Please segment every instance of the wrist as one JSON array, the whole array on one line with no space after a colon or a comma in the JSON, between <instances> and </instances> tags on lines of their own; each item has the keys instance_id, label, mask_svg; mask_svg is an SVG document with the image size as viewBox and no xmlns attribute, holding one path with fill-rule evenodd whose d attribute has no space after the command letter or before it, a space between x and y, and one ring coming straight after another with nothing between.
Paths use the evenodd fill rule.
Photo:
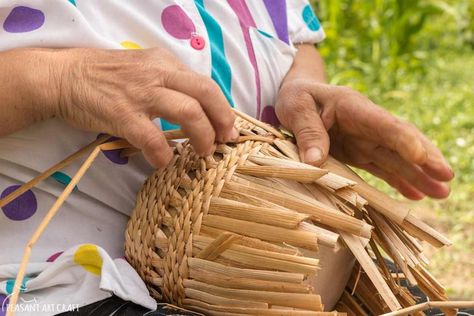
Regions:
<instances>
[{"instance_id":1,"label":"wrist","mask_svg":"<svg viewBox=\"0 0 474 316\"><path fill-rule=\"evenodd\" d=\"M52 49L29 48L25 49L19 49L12 53L16 55L16 64L14 68L17 72L12 77L18 80L14 87L18 87L23 96L21 105L27 112L31 114L35 121L44 120L56 116L58 113L59 103L61 94L60 90L62 69L64 66L62 60L58 60L58 51Z\"/></svg>"},{"instance_id":2,"label":"wrist","mask_svg":"<svg viewBox=\"0 0 474 316\"><path fill-rule=\"evenodd\" d=\"M297 94L301 93L301 90L307 90L308 86L310 86L315 83L314 82L311 78L297 76L293 77L288 77L283 80L280 86L279 91L280 93L284 93Z\"/></svg>"}]
</instances>

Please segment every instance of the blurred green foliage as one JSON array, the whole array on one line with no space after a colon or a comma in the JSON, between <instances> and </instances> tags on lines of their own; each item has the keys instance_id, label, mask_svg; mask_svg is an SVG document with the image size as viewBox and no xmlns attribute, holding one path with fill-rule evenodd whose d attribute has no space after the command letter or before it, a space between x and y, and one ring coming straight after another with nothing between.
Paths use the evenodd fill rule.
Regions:
<instances>
[{"instance_id":1,"label":"blurred green foliage","mask_svg":"<svg viewBox=\"0 0 474 316\"><path fill-rule=\"evenodd\" d=\"M371 1L349 0L320 0L313 1L327 33L327 39L321 47L321 53L332 63L328 63L329 71L333 75L331 79L333 83L350 83L364 92L375 89L382 91L395 88L404 82L407 75L415 75L421 78L425 75L431 61L430 57L433 52L442 47L474 45L474 1L468 0L441 1L415 0L375 0ZM451 25L449 31L455 38L446 38L445 22ZM379 82L374 88L372 82Z\"/></svg>"},{"instance_id":2,"label":"blurred green foliage","mask_svg":"<svg viewBox=\"0 0 474 316\"><path fill-rule=\"evenodd\" d=\"M434 252L430 268L443 282L454 297L474 299L474 0L312 0L328 38L318 47L326 62L330 83L350 86L366 94L374 101L399 116L414 123L441 149L454 168L456 177L452 184L452 193L449 199L442 201L427 200L416 204L425 220L445 232L455 242L452 247ZM390 194L400 197L383 182L364 174L369 181Z\"/></svg>"}]
</instances>

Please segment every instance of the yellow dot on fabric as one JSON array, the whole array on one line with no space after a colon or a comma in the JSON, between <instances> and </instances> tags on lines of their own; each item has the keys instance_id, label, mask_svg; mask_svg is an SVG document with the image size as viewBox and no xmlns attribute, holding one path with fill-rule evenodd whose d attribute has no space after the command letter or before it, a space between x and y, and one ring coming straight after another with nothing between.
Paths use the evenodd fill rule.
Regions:
<instances>
[{"instance_id":1,"label":"yellow dot on fabric","mask_svg":"<svg viewBox=\"0 0 474 316\"><path fill-rule=\"evenodd\" d=\"M123 41L122 43L121 41L121 46L127 49L142 49L142 47L138 44L131 41Z\"/></svg>"},{"instance_id":2,"label":"yellow dot on fabric","mask_svg":"<svg viewBox=\"0 0 474 316\"><path fill-rule=\"evenodd\" d=\"M96 246L92 244L84 244L79 247L74 254L74 258L73 259L76 264L80 265L87 271L96 275L100 275L103 262L102 258Z\"/></svg>"}]
</instances>

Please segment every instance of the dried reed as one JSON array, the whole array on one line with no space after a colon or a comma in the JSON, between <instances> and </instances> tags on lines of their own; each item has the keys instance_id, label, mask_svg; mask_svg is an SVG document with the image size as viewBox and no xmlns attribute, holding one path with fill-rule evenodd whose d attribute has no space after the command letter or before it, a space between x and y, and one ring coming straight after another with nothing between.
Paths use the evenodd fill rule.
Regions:
<instances>
[{"instance_id":1,"label":"dried reed","mask_svg":"<svg viewBox=\"0 0 474 316\"><path fill-rule=\"evenodd\" d=\"M125 234L126 257L147 284L151 294L155 297L191 310L212 315L365 315L373 314L402 315L407 312L423 315L421 310L429 306L442 307L447 314L454 314L455 307L472 304L468 302L445 302L416 306L416 300L400 282L401 278L420 287L431 300L447 301L445 289L426 269L426 262L420 240L438 247L450 244L449 240L415 217L409 209L368 185L345 165L331 158L320 169L301 163L293 140L274 128L237 111L236 125L242 136L233 144L220 144L212 157L199 158L188 143L174 143L175 157L167 168L159 169L149 177L137 197L137 202ZM336 250L347 246L359 261L334 312L325 312L320 297L306 279L322 269L317 259L304 255L303 249L317 251L320 244ZM125 157L137 151L124 141L103 143L108 137L103 137L62 161L0 201L0 205L6 205L21 193L91 150L90 155L48 213L28 244L17 276L10 304L15 304L32 248L54 215L101 150L122 148ZM400 268L401 273L391 273L386 266L382 251ZM167 133L168 139L185 138L181 130Z\"/></svg>"}]
</instances>

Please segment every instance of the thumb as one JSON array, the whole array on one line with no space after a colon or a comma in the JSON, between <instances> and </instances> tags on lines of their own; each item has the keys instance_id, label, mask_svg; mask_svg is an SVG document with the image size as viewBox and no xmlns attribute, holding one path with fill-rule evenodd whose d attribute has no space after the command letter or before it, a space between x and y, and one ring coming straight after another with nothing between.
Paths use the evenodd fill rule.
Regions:
<instances>
[{"instance_id":1,"label":"thumb","mask_svg":"<svg viewBox=\"0 0 474 316\"><path fill-rule=\"evenodd\" d=\"M315 104L310 106L307 106L299 111L293 111L293 119L290 120L290 126L289 126L296 138L300 156L303 162L313 165L319 166L326 160L329 150L329 137L319 114L316 109Z\"/></svg>"},{"instance_id":2,"label":"thumb","mask_svg":"<svg viewBox=\"0 0 474 316\"><path fill-rule=\"evenodd\" d=\"M132 145L142 151L145 158L151 165L157 168L165 167L170 161L173 155L172 151L163 133L150 119L144 116L139 116L128 121L121 129L120 136L125 138Z\"/></svg>"},{"instance_id":3,"label":"thumb","mask_svg":"<svg viewBox=\"0 0 474 316\"><path fill-rule=\"evenodd\" d=\"M329 150L329 136L314 103L312 99L307 102L301 102L305 100L300 99L297 103L290 102L296 105L294 106L290 106L286 105L285 114L281 123L286 122L287 127L292 131L296 138L296 141L298 145L300 157L303 162L317 166L321 165L327 158Z\"/></svg>"}]
</instances>

